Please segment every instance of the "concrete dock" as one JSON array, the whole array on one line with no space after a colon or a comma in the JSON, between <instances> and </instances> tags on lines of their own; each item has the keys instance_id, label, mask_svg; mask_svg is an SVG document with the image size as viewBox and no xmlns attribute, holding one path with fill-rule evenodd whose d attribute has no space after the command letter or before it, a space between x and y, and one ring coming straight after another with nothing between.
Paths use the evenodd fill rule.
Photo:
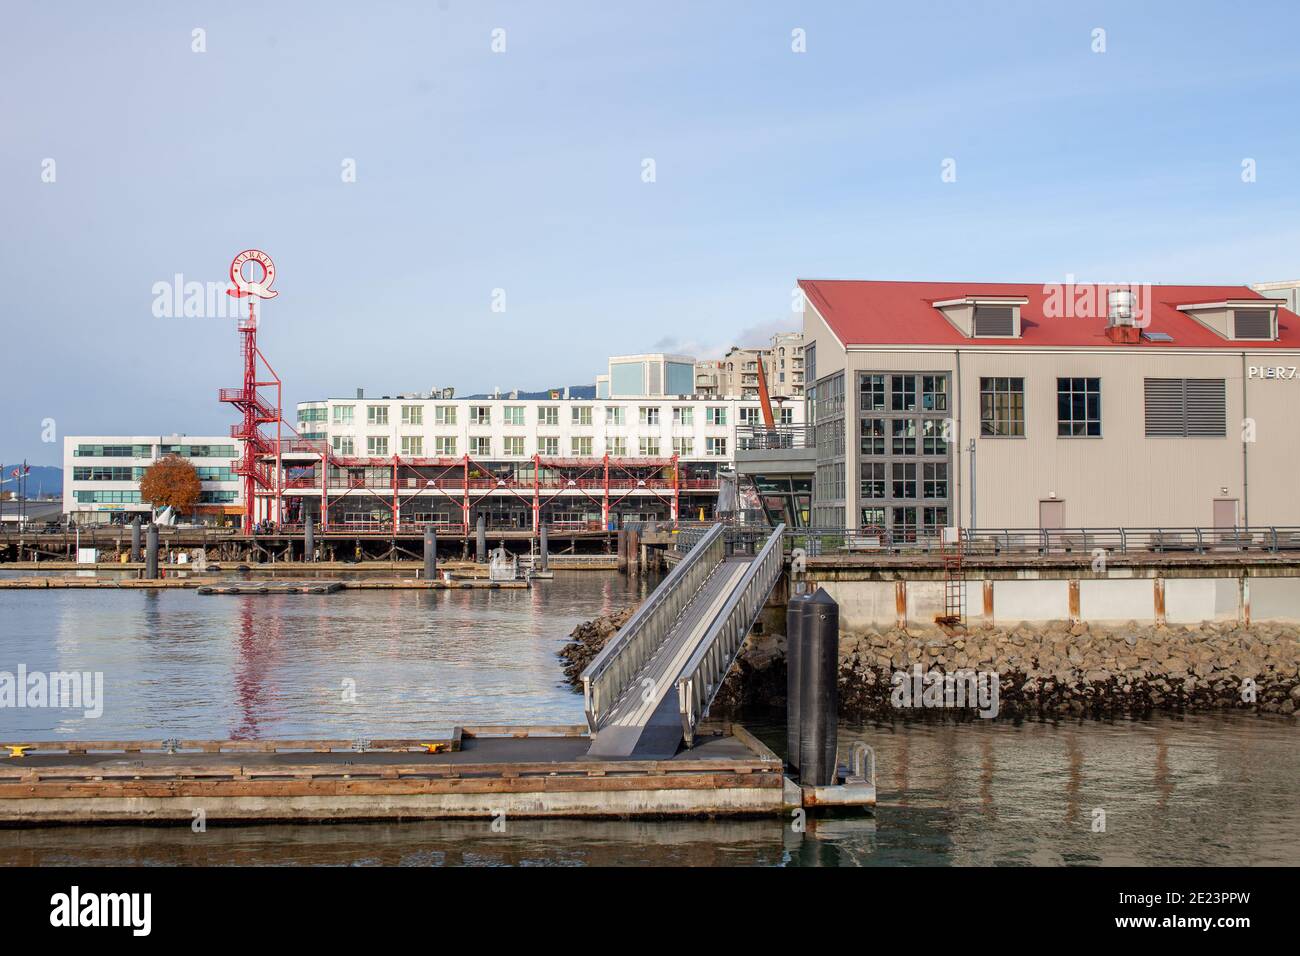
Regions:
<instances>
[{"instance_id":1,"label":"concrete dock","mask_svg":"<svg viewBox=\"0 0 1300 956\"><path fill-rule=\"evenodd\" d=\"M24 755L0 760L0 826L109 823L189 823L201 813L208 822L391 820L518 817L661 817L783 814L800 807L827 806L826 788L802 788L784 776L781 759L739 725L719 724L669 760L591 758L586 727L465 727L423 739L355 741L270 741L4 742ZM840 805L875 806L874 786Z\"/></svg>"}]
</instances>

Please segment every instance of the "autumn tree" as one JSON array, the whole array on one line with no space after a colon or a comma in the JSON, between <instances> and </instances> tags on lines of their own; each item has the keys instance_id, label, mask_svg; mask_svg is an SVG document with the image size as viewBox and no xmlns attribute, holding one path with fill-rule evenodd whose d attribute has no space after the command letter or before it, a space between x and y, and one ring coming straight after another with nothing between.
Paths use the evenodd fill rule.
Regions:
<instances>
[{"instance_id":1,"label":"autumn tree","mask_svg":"<svg viewBox=\"0 0 1300 956\"><path fill-rule=\"evenodd\" d=\"M140 482L141 500L148 502L158 509L170 506L178 513L188 513L201 497L201 484L196 470L190 461L177 455L172 454L165 456L147 468Z\"/></svg>"}]
</instances>

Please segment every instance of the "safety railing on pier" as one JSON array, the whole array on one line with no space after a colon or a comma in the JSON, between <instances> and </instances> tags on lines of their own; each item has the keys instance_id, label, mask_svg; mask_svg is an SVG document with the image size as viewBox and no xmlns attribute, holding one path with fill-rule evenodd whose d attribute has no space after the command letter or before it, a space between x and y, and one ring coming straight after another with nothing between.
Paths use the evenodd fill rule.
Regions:
<instances>
[{"instance_id":1,"label":"safety railing on pier","mask_svg":"<svg viewBox=\"0 0 1300 956\"><path fill-rule=\"evenodd\" d=\"M745 576L684 668L677 682L679 712L687 746L692 746L697 725L708 713L711 703L781 574L784 560L782 546L785 527L783 523L773 529L752 563Z\"/></svg>"},{"instance_id":2,"label":"safety railing on pier","mask_svg":"<svg viewBox=\"0 0 1300 956\"><path fill-rule=\"evenodd\" d=\"M685 558L677 564L651 595L591 662L582 674L585 713L592 731L599 729L602 719L623 694L629 683L658 649L684 609L725 555L724 528L716 524L696 544Z\"/></svg>"},{"instance_id":3,"label":"safety railing on pier","mask_svg":"<svg viewBox=\"0 0 1300 956\"><path fill-rule=\"evenodd\" d=\"M1279 553L1300 551L1300 526L1270 526L1266 527L1215 528L1197 527L1115 528L1083 527L1079 528L961 529L961 551L968 556L1042 556L1075 554L1092 555L1099 551L1109 554L1200 554L1230 552ZM855 553L912 554L939 554L955 540L955 530L907 526L888 529L874 527L855 530L804 528L786 530L786 552L799 548L808 556Z\"/></svg>"}]
</instances>

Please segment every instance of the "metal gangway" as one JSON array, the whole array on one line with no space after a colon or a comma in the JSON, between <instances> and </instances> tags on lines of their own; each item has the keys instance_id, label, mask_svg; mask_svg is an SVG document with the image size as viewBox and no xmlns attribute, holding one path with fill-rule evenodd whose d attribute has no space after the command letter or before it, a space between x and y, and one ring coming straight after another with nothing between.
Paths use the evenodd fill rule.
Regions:
<instances>
[{"instance_id":1,"label":"metal gangway","mask_svg":"<svg viewBox=\"0 0 1300 956\"><path fill-rule=\"evenodd\" d=\"M683 741L692 747L697 725L703 719L743 643L783 570L783 524L767 531L765 542L752 533L738 534L717 523L700 535L682 533L683 544L690 543L688 552L582 673L585 712L593 738L589 754L604 757L631 756L663 760L674 755Z\"/></svg>"}]
</instances>

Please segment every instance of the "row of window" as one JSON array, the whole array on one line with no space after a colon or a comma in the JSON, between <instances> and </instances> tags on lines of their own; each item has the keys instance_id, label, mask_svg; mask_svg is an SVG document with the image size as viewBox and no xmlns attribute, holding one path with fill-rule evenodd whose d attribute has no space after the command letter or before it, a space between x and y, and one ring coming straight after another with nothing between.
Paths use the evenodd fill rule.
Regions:
<instances>
[{"instance_id":1,"label":"row of window","mask_svg":"<svg viewBox=\"0 0 1300 956\"><path fill-rule=\"evenodd\" d=\"M1226 384L1224 379L1192 378L1145 378L1144 383L1144 425L1146 437L1226 437ZM1025 381L1023 377L981 377L980 382L981 437L1023 437L1025 433ZM1101 387L1099 377L1058 377L1057 382L1057 437L1101 437Z\"/></svg>"},{"instance_id":2,"label":"row of window","mask_svg":"<svg viewBox=\"0 0 1300 956\"><path fill-rule=\"evenodd\" d=\"M74 495L77 502L83 504L141 504L140 491L75 490ZM228 504L235 502L237 493L235 491L203 490L199 499L199 504Z\"/></svg>"},{"instance_id":3,"label":"row of window","mask_svg":"<svg viewBox=\"0 0 1300 956\"><path fill-rule=\"evenodd\" d=\"M460 454L457 436L435 436L431 446L433 457L455 457ZM399 443L400 457L422 457L426 454L423 436L401 436ZM485 458L493 456L493 438L486 436L470 436L467 454L473 457ZM389 436L366 436L366 453L367 457L386 457L391 454ZM585 436L570 437L568 454L573 457L589 457L593 455L593 438ZM502 457L525 457L525 440L523 436L507 436L502 439ZM334 435L332 439L333 452L344 457L357 455L356 442L352 436ZM548 457L560 456L560 438L540 435L537 439L537 454ZM707 437L704 444L704 455L712 457L727 457L728 439L720 437ZM693 437L677 437L672 439L673 454L679 457L693 457L697 453ZM628 439L624 437L606 437L605 452L612 457L628 457ZM638 454L643 457L659 457L661 444L658 437L643 437L638 440Z\"/></svg>"},{"instance_id":4,"label":"row of window","mask_svg":"<svg viewBox=\"0 0 1300 956\"><path fill-rule=\"evenodd\" d=\"M945 506L896 506L888 509L882 506L861 507L861 527L868 531L873 529L883 531L886 527L886 512L891 512L892 521L888 526L895 535L906 535L919 529L935 533L948 526L949 509Z\"/></svg>"},{"instance_id":5,"label":"row of window","mask_svg":"<svg viewBox=\"0 0 1300 956\"><path fill-rule=\"evenodd\" d=\"M860 423L860 447L862 455L871 456L893 455L902 456L927 455L946 456L948 452L949 426L950 419L928 418L924 419L906 418L863 418Z\"/></svg>"},{"instance_id":6,"label":"row of window","mask_svg":"<svg viewBox=\"0 0 1300 956\"><path fill-rule=\"evenodd\" d=\"M895 462L889 463L878 462L862 464L860 487L862 500L906 499L919 498L944 500L948 498L948 462L925 463L907 462Z\"/></svg>"},{"instance_id":7,"label":"row of window","mask_svg":"<svg viewBox=\"0 0 1300 956\"><path fill-rule=\"evenodd\" d=\"M400 405L400 424L420 426L425 424L425 405ZM390 425L390 405L371 404L366 406L366 424L375 426ZM457 425L459 405L434 405L433 425ZM469 425L477 426L492 425L492 405L466 406ZM525 426L526 406L502 406L502 424L509 426ZM560 406L537 406L537 426L558 426L560 422ZM578 426L594 425L593 406L570 406L570 424ZM724 406L706 406L704 410L704 424L724 426L728 424L728 408ZM355 422L355 405L334 405L331 421L336 425L349 425ZM672 424L693 425L695 421L695 406L672 406ZM662 408L658 406L639 406L638 411L640 425L657 425L661 423ZM626 425L626 408L622 406L606 406L604 410L604 425ZM323 409L302 409L299 414L299 421L324 421ZM741 408L740 423L757 424L760 413L758 408ZM781 424L793 424L793 409L780 409Z\"/></svg>"},{"instance_id":8,"label":"row of window","mask_svg":"<svg viewBox=\"0 0 1300 956\"><path fill-rule=\"evenodd\" d=\"M104 445L83 444L76 446L73 452L74 457L120 458L153 458L153 447L147 444L127 445ZM176 455L186 458L236 458L238 454L236 445L161 445L161 455Z\"/></svg>"},{"instance_id":9,"label":"row of window","mask_svg":"<svg viewBox=\"0 0 1300 956\"><path fill-rule=\"evenodd\" d=\"M73 481L138 481L143 478L146 468L142 466L78 466L73 469ZM194 468L200 481L234 481L238 478L229 467L213 466L202 466Z\"/></svg>"}]
</instances>

